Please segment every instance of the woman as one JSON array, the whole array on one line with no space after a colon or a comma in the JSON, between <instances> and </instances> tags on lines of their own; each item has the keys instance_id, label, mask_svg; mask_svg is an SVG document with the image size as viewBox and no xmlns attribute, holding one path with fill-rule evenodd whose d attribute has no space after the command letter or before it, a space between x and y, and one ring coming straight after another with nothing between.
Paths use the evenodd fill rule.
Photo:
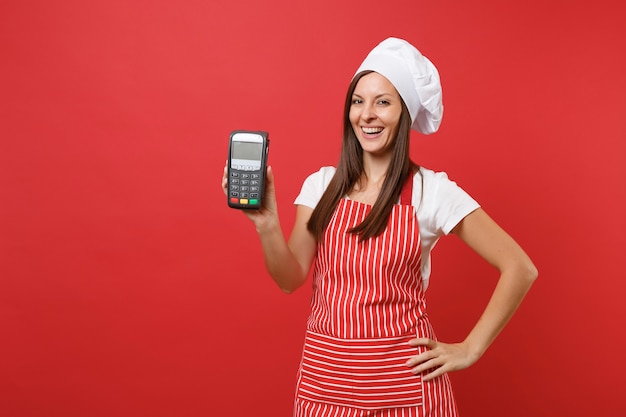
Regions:
<instances>
[{"instance_id":1,"label":"woman","mask_svg":"<svg viewBox=\"0 0 626 417\"><path fill-rule=\"evenodd\" d=\"M313 294L297 388L294 416L457 416L457 411L447 373L469 367L480 358L514 313L537 275L534 265L518 244L490 218L474 200L443 173L437 173L414 164L409 157L410 129L429 135L438 129L443 112L439 75L433 64L407 41L389 37L373 49L360 66L349 87L345 106L342 150L337 168L324 167L307 178L295 203L297 207L295 223L288 243L280 226L275 197L273 171L268 167L265 203L260 211L244 211L255 225L260 238L267 270L281 289L289 294L304 284L313 265ZM465 339L457 344L437 341L426 314L424 294L430 273L430 251L439 237L453 232L500 272L499 281L481 317Z\"/></svg>"}]
</instances>

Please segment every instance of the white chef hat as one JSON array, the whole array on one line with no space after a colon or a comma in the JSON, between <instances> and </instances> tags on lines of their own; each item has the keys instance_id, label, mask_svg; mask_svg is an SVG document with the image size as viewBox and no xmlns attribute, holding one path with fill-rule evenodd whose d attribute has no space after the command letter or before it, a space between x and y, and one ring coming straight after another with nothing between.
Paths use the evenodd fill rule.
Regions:
<instances>
[{"instance_id":1,"label":"white chef hat","mask_svg":"<svg viewBox=\"0 0 626 417\"><path fill-rule=\"evenodd\" d=\"M437 132L443 116L442 91L439 74L435 66L412 45L406 41L401 39L390 37L378 44L367 56L354 75L366 70L372 70L382 75L392 83L404 101L409 111L412 122L412 129L426 135Z\"/></svg>"}]
</instances>

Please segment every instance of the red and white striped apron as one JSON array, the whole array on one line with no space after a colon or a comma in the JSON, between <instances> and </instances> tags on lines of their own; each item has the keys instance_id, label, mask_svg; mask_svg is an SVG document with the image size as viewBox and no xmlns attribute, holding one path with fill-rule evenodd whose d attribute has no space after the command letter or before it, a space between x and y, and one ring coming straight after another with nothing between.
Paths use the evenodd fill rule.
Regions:
<instances>
[{"instance_id":1,"label":"red and white striped apron","mask_svg":"<svg viewBox=\"0 0 626 417\"><path fill-rule=\"evenodd\" d=\"M314 268L312 305L299 372L294 417L315 416L376 416L399 415L409 417L452 417L458 414L447 375L428 382L422 381L421 375L414 375L405 364L407 360L425 349L408 346L408 341L416 337L436 338L425 311L426 306L420 270L421 254L420 238L415 210L411 203L413 176L410 176L402 191L400 204L394 206L386 230L379 236L359 243L358 236L347 231L363 221L372 206L346 199L341 199L319 246Z\"/></svg>"}]
</instances>

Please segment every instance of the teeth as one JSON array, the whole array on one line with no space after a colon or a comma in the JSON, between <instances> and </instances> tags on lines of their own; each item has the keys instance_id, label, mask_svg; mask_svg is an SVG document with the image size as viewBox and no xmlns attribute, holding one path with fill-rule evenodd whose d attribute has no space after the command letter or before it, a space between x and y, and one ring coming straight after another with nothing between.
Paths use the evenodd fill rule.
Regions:
<instances>
[{"instance_id":1,"label":"teeth","mask_svg":"<svg viewBox=\"0 0 626 417\"><path fill-rule=\"evenodd\" d=\"M376 127L363 127L362 130L367 134L371 134L380 133L383 129L384 128Z\"/></svg>"}]
</instances>

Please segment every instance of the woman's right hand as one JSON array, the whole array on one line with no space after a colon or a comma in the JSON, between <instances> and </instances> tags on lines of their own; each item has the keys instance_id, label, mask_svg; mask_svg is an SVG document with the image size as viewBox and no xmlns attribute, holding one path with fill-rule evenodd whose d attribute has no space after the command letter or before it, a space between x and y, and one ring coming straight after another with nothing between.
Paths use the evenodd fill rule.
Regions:
<instances>
[{"instance_id":1,"label":"woman's right hand","mask_svg":"<svg viewBox=\"0 0 626 417\"><path fill-rule=\"evenodd\" d=\"M275 226L278 221L277 207L273 171L269 165L267 168L265 180L265 192L262 201L262 207L259 209L240 209L255 224L256 228L259 233L268 228ZM227 166L225 166L222 181L222 187L225 195L228 195L227 184L227 177L228 173Z\"/></svg>"}]
</instances>

